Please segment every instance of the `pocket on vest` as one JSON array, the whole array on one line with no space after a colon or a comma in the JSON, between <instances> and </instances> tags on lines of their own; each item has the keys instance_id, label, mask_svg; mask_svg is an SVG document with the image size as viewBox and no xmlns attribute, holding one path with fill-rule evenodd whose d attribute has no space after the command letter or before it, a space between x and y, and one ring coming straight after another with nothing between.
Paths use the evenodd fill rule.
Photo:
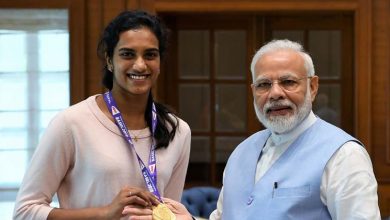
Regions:
<instances>
[{"instance_id":1,"label":"pocket on vest","mask_svg":"<svg viewBox=\"0 0 390 220\"><path fill-rule=\"evenodd\" d=\"M299 197L307 197L311 195L310 185L304 185L306 186L284 188L280 188L274 189L274 197L276 198L280 198Z\"/></svg>"}]
</instances>

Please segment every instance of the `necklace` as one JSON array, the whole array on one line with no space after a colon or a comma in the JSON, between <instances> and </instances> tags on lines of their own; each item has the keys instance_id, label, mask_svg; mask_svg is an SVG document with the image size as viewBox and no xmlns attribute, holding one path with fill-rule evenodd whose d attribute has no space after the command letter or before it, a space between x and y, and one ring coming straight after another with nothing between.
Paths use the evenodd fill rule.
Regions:
<instances>
[{"instance_id":1,"label":"necklace","mask_svg":"<svg viewBox=\"0 0 390 220\"><path fill-rule=\"evenodd\" d=\"M140 129L142 130L132 130L134 131L128 130L130 134L132 139L136 142L138 142L139 139L146 138L143 135L143 133L144 129Z\"/></svg>"}]
</instances>

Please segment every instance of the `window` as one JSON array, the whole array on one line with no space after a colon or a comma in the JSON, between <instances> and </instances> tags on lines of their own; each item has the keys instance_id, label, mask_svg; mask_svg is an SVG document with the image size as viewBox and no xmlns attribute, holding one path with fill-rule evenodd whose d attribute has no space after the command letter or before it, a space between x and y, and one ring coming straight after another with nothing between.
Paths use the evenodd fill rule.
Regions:
<instances>
[{"instance_id":1,"label":"window","mask_svg":"<svg viewBox=\"0 0 390 220\"><path fill-rule=\"evenodd\" d=\"M0 14L0 174L0 211L1 209L0 219L11 219L13 204L18 189L31 157L42 133L54 115L69 105L69 35L67 25L67 10L13 10L1 9Z\"/></svg>"}]
</instances>

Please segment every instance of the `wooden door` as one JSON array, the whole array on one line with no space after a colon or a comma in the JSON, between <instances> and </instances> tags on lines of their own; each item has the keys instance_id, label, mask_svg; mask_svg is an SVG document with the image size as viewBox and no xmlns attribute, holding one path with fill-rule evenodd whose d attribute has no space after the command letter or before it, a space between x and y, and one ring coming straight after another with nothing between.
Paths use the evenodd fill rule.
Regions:
<instances>
[{"instance_id":1,"label":"wooden door","mask_svg":"<svg viewBox=\"0 0 390 220\"><path fill-rule=\"evenodd\" d=\"M170 55L163 71L163 82L166 87L162 92L164 100L178 111L179 116L189 123L192 130L192 146L190 162L187 177L187 185L209 185L220 186L225 165L230 154L238 144L248 136L262 128L253 111L253 99L250 88L252 81L249 66L253 55L257 49L267 41L276 38L286 38L301 42L312 56L316 67L316 72L320 77L320 98L313 106L315 113L334 124L353 134L354 123L353 98L353 44L352 29L353 23L350 15L331 15L315 16L287 15L237 14L226 14L210 15L199 14L183 15L167 14L161 15L168 24L172 32L171 47Z\"/></svg>"}]
</instances>

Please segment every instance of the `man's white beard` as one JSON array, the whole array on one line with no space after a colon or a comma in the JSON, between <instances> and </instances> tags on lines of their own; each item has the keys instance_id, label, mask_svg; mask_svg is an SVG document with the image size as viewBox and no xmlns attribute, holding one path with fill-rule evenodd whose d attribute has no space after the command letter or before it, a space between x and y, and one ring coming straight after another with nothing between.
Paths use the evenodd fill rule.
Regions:
<instances>
[{"instance_id":1,"label":"man's white beard","mask_svg":"<svg viewBox=\"0 0 390 220\"><path fill-rule=\"evenodd\" d=\"M258 119L264 126L270 130L275 133L283 133L287 132L291 130L300 124L307 116L311 112L312 106L310 90L308 88L305 98L304 102L301 106L297 106L293 103L287 99L278 101L271 101L273 102L268 101L264 106L262 111L260 111L258 106L256 105L256 101L254 101L254 105L256 114ZM285 106L289 106L293 111L293 115L267 116L266 111L271 107L277 106L281 106L281 105Z\"/></svg>"}]
</instances>

